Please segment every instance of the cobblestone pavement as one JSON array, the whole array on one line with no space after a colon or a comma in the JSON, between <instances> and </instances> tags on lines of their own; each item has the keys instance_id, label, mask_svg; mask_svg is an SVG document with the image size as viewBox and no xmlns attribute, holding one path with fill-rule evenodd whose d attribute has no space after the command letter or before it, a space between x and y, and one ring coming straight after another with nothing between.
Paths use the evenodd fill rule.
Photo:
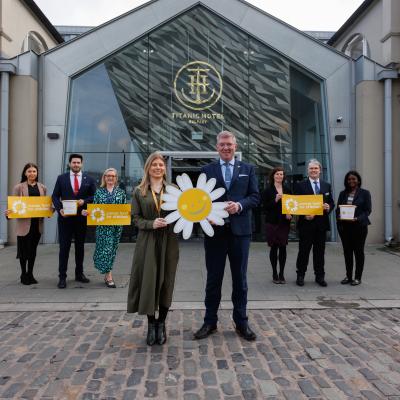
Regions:
<instances>
[{"instance_id":1,"label":"cobblestone pavement","mask_svg":"<svg viewBox=\"0 0 400 400\"><path fill-rule=\"evenodd\" d=\"M0 397L18 399L140 399L147 398L192 400L197 399L320 399L400 399L400 309L379 310L333 309L329 310L258 310L249 312L250 323L259 336L255 342L247 342L239 338L233 330L229 311L220 311L219 332L201 341L192 341L192 332L202 324L202 312L197 310L176 310L170 313L168 320L169 336L166 345L149 348L145 344L146 321L142 318L117 311L0 313Z\"/></svg>"}]
</instances>

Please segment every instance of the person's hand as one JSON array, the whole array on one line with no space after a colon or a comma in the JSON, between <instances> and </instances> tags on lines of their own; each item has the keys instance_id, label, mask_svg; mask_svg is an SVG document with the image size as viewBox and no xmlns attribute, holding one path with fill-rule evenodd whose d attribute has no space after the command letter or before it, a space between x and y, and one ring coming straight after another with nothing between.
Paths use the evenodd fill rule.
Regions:
<instances>
[{"instance_id":1,"label":"person's hand","mask_svg":"<svg viewBox=\"0 0 400 400\"><path fill-rule=\"evenodd\" d=\"M286 219L290 221L291 219L292 221L292 215L288 214L286 214Z\"/></svg>"},{"instance_id":2,"label":"person's hand","mask_svg":"<svg viewBox=\"0 0 400 400\"><path fill-rule=\"evenodd\" d=\"M228 201L224 209L230 214L235 214L239 212L240 211L240 207L239 203L230 201Z\"/></svg>"},{"instance_id":3,"label":"person's hand","mask_svg":"<svg viewBox=\"0 0 400 400\"><path fill-rule=\"evenodd\" d=\"M328 203L324 203L323 206L324 211L325 211L329 212L330 208L330 205Z\"/></svg>"},{"instance_id":4,"label":"person's hand","mask_svg":"<svg viewBox=\"0 0 400 400\"><path fill-rule=\"evenodd\" d=\"M153 223L153 229L156 229L163 228L167 226L167 221L163 218L156 218Z\"/></svg>"},{"instance_id":5,"label":"person's hand","mask_svg":"<svg viewBox=\"0 0 400 400\"><path fill-rule=\"evenodd\" d=\"M78 202L78 206L80 207L84 205L84 200L83 199L79 199Z\"/></svg>"},{"instance_id":6,"label":"person's hand","mask_svg":"<svg viewBox=\"0 0 400 400\"><path fill-rule=\"evenodd\" d=\"M81 212L82 216L87 217L89 215L89 211L87 210L82 210Z\"/></svg>"},{"instance_id":7,"label":"person's hand","mask_svg":"<svg viewBox=\"0 0 400 400\"><path fill-rule=\"evenodd\" d=\"M314 219L315 216L313 215L307 215L306 214L305 219L310 221Z\"/></svg>"},{"instance_id":8,"label":"person's hand","mask_svg":"<svg viewBox=\"0 0 400 400\"><path fill-rule=\"evenodd\" d=\"M62 209L61 208L59 212L62 217L66 217L64 214L64 210Z\"/></svg>"},{"instance_id":9,"label":"person's hand","mask_svg":"<svg viewBox=\"0 0 400 400\"><path fill-rule=\"evenodd\" d=\"M13 211L9 209L6 209L4 213L7 218L8 218L10 214L12 214Z\"/></svg>"},{"instance_id":10,"label":"person's hand","mask_svg":"<svg viewBox=\"0 0 400 400\"><path fill-rule=\"evenodd\" d=\"M275 201L275 202L279 202L280 199L281 201L282 195L283 194L278 194L280 193L276 194Z\"/></svg>"},{"instance_id":11,"label":"person's hand","mask_svg":"<svg viewBox=\"0 0 400 400\"><path fill-rule=\"evenodd\" d=\"M215 226L217 224L215 222L207 218L207 220L211 225Z\"/></svg>"}]
</instances>

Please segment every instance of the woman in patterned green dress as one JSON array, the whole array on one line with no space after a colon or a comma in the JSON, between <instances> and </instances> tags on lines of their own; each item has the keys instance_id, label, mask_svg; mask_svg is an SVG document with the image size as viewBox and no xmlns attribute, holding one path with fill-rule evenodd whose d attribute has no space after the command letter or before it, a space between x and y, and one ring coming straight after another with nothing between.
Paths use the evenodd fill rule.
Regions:
<instances>
[{"instance_id":1,"label":"woman in patterned green dress","mask_svg":"<svg viewBox=\"0 0 400 400\"><path fill-rule=\"evenodd\" d=\"M105 275L104 279L107 287L112 288L116 287L111 274L122 231L122 226L96 226L96 242L95 251L93 257L95 268L99 270L101 274ZM93 204L126 204L126 193L121 189L117 187L118 183L118 175L116 169L112 168L109 168L104 171L101 182L101 187L95 192Z\"/></svg>"}]
</instances>

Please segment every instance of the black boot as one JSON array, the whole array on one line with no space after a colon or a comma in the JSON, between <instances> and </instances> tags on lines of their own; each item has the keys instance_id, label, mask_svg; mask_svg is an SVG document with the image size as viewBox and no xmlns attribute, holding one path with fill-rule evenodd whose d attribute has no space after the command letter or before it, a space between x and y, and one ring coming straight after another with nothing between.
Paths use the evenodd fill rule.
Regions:
<instances>
[{"instance_id":1,"label":"black boot","mask_svg":"<svg viewBox=\"0 0 400 400\"><path fill-rule=\"evenodd\" d=\"M147 337L146 341L147 345L151 346L155 344L157 339L156 323L155 316L153 315L148 315L148 326Z\"/></svg>"},{"instance_id":2,"label":"black boot","mask_svg":"<svg viewBox=\"0 0 400 400\"><path fill-rule=\"evenodd\" d=\"M30 285L31 283L29 278L27 274L28 273L22 273L20 277L20 280L23 285Z\"/></svg>"},{"instance_id":3,"label":"black boot","mask_svg":"<svg viewBox=\"0 0 400 400\"><path fill-rule=\"evenodd\" d=\"M33 274L33 270L35 259L31 259L33 260L28 260L28 274L27 272L28 279L30 284L36 284L39 282L34 278Z\"/></svg>"},{"instance_id":4,"label":"black boot","mask_svg":"<svg viewBox=\"0 0 400 400\"><path fill-rule=\"evenodd\" d=\"M166 330L166 326L165 321L163 322L158 322L157 329L157 343L160 345L166 344L165 343L167 339Z\"/></svg>"}]
</instances>

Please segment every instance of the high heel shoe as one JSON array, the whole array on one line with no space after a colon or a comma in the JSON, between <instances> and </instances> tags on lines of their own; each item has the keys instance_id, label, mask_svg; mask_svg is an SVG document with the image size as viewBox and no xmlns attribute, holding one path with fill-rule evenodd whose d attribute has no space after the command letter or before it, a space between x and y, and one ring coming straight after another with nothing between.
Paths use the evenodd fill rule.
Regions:
<instances>
[{"instance_id":1,"label":"high heel shoe","mask_svg":"<svg viewBox=\"0 0 400 400\"><path fill-rule=\"evenodd\" d=\"M148 323L147 339L146 340L147 345L152 346L156 343L157 337L156 324L154 323Z\"/></svg>"},{"instance_id":2,"label":"high heel shoe","mask_svg":"<svg viewBox=\"0 0 400 400\"><path fill-rule=\"evenodd\" d=\"M167 339L165 322L159 322L157 328L157 342L159 345L163 345L166 341Z\"/></svg>"}]
</instances>

